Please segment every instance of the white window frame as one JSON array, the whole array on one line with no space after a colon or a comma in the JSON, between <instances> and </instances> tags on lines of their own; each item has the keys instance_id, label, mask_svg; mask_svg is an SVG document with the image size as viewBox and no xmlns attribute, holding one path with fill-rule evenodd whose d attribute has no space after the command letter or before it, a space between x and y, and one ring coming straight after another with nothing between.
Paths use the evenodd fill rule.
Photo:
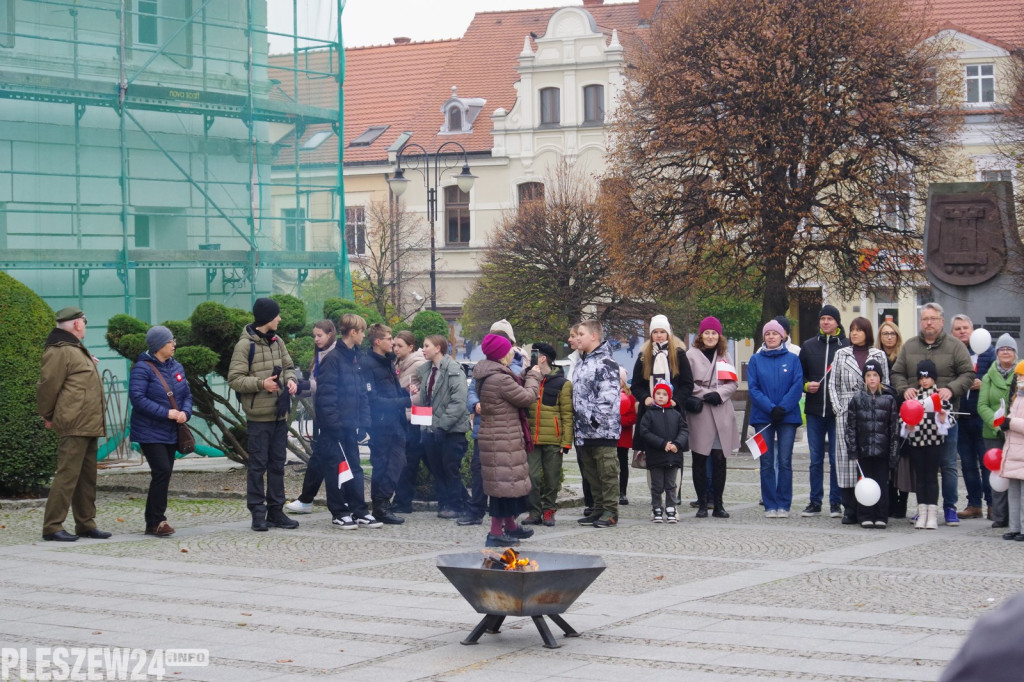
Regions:
<instances>
[{"instance_id":1,"label":"white window frame","mask_svg":"<svg viewBox=\"0 0 1024 682\"><path fill-rule=\"evenodd\" d=\"M996 100L995 63L990 63L964 64L964 77L965 83L964 100L968 105L977 106L983 106L994 104ZM984 99L986 93L985 86L987 81L991 86L990 99ZM974 91L972 100L972 85Z\"/></svg>"},{"instance_id":2,"label":"white window frame","mask_svg":"<svg viewBox=\"0 0 1024 682\"><path fill-rule=\"evenodd\" d=\"M589 126L596 126L604 124L606 118L605 103L605 88L603 84L597 83L587 85L582 88L583 110L583 124ZM596 88L599 89L599 96L596 102L598 109L599 117L595 118L587 118L588 98L588 93Z\"/></svg>"},{"instance_id":3,"label":"white window frame","mask_svg":"<svg viewBox=\"0 0 1024 682\"><path fill-rule=\"evenodd\" d=\"M292 207L282 209L281 214L282 219L281 223L282 229L281 237L282 250L289 251L306 251L307 229L307 216L305 208L296 208ZM300 248L289 248L290 242Z\"/></svg>"},{"instance_id":4,"label":"white window frame","mask_svg":"<svg viewBox=\"0 0 1024 682\"><path fill-rule=\"evenodd\" d=\"M0 48L10 48L14 47L15 37L15 5L14 0L0 0Z\"/></svg>"},{"instance_id":5,"label":"white window frame","mask_svg":"<svg viewBox=\"0 0 1024 682\"><path fill-rule=\"evenodd\" d=\"M347 254L349 258L358 258L366 255L366 215L364 206L345 206L345 237Z\"/></svg>"},{"instance_id":6,"label":"white window frame","mask_svg":"<svg viewBox=\"0 0 1024 682\"><path fill-rule=\"evenodd\" d=\"M539 90L538 97L540 107L538 120L541 126L550 126L555 127L561 125L561 105L560 88L556 87L544 87ZM550 103L545 101L547 96L549 97L554 96L554 120L545 120L545 111L550 107Z\"/></svg>"}]
</instances>

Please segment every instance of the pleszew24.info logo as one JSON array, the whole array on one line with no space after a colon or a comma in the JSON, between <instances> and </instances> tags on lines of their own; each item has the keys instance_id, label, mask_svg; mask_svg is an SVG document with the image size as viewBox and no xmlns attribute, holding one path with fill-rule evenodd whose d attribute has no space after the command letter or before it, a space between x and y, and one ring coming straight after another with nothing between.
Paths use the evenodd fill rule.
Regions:
<instances>
[{"instance_id":1,"label":"pleszew24.info logo","mask_svg":"<svg viewBox=\"0 0 1024 682\"><path fill-rule=\"evenodd\" d=\"M151 651L137 648L103 647L44 647L26 648L2 647L0 651L0 680L46 681L80 680L98 681L113 680L163 680L168 668L209 666L209 649L159 649Z\"/></svg>"}]
</instances>

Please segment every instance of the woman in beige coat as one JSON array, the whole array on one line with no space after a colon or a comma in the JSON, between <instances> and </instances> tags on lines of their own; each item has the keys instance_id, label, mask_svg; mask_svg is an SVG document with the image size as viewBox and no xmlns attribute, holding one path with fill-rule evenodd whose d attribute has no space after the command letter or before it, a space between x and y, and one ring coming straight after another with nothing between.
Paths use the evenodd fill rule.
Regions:
<instances>
[{"instance_id":1,"label":"woman in beige coat","mask_svg":"<svg viewBox=\"0 0 1024 682\"><path fill-rule=\"evenodd\" d=\"M527 439L529 434L524 409L536 403L541 376L536 366L527 373L524 382L515 376L509 365L514 356L511 341L503 336L487 334L480 345L486 359L477 363L473 373L480 403L481 419L478 442L484 491L490 500L491 529L486 538L486 547L514 546L519 540L533 535L533 529L525 529L517 524L516 517L527 510L531 487L527 451L533 446Z\"/></svg>"},{"instance_id":2,"label":"woman in beige coat","mask_svg":"<svg viewBox=\"0 0 1024 682\"><path fill-rule=\"evenodd\" d=\"M700 324L698 334L686 355L694 381L694 388L687 410L691 450L693 454L692 477L698 500L697 518L708 517L707 462L710 456L712 461L713 517L729 518L722 501L726 477L726 456L739 448L739 437L731 398L738 386L732 361L726 349L727 344L720 321L714 317L706 317ZM694 410L699 403L700 410Z\"/></svg>"},{"instance_id":3,"label":"woman in beige coat","mask_svg":"<svg viewBox=\"0 0 1024 682\"><path fill-rule=\"evenodd\" d=\"M412 513L412 503L421 460L426 461L421 441L419 427L406 422L406 463L397 485L392 507L395 512ZM393 350L397 358L395 367L401 387L414 396L420 388L417 370L425 361L422 350L417 348L415 336L409 330L403 330L394 335ZM411 412L407 409L407 422Z\"/></svg>"}]
</instances>

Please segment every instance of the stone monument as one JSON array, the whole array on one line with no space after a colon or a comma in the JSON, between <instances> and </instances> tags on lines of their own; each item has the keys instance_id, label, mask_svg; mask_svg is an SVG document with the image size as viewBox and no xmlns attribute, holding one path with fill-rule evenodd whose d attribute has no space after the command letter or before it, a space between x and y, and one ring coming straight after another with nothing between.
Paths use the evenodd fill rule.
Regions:
<instances>
[{"instance_id":1,"label":"stone monument","mask_svg":"<svg viewBox=\"0 0 1024 682\"><path fill-rule=\"evenodd\" d=\"M934 300L945 308L947 321L959 312L970 316L975 326L987 329L994 339L1005 332L1020 340L1024 302L1024 250L1015 219L1012 184L1008 182L974 182L970 183L939 183L930 185L924 239L924 252L927 277L932 287Z\"/></svg>"}]
</instances>

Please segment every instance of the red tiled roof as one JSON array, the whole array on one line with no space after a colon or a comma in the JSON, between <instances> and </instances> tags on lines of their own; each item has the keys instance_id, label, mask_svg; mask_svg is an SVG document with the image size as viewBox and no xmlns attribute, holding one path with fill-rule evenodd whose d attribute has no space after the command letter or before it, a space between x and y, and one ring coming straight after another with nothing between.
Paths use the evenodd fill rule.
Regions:
<instances>
[{"instance_id":1,"label":"red tiled roof","mask_svg":"<svg viewBox=\"0 0 1024 682\"><path fill-rule=\"evenodd\" d=\"M952 28L976 38L1010 50L1024 46L1024 3L1018 0L912 0L912 6L924 9L928 20L940 30Z\"/></svg>"},{"instance_id":2,"label":"red tiled roof","mask_svg":"<svg viewBox=\"0 0 1024 682\"><path fill-rule=\"evenodd\" d=\"M525 37L532 32L542 36L552 14L560 8L485 12L477 13L462 39L346 49L344 135L345 145L373 125L390 125L387 131L368 147L345 148L345 164L386 160L386 150L405 130L414 133L410 139L432 151L445 141L456 140L472 152L489 152L493 145L491 114L499 107L509 110L515 104L518 58ZM459 97L487 99L471 133L459 135L437 135L442 122L441 105L451 96L451 87L456 85ZM608 36L616 28L628 50L628 33L637 30L638 3L586 7L600 30ZM337 93L332 81L300 79L299 100L304 104L337 108ZM331 164L337 161L337 139L333 136L315 150L300 153L303 164ZM270 63L291 67L291 55L271 57ZM271 77L282 80L285 92L292 81L290 74L273 72ZM321 68L327 63L328 53L316 53L313 57ZM305 131L304 140L325 126L312 126ZM285 150L280 162L291 163L291 153Z\"/></svg>"}]
</instances>

